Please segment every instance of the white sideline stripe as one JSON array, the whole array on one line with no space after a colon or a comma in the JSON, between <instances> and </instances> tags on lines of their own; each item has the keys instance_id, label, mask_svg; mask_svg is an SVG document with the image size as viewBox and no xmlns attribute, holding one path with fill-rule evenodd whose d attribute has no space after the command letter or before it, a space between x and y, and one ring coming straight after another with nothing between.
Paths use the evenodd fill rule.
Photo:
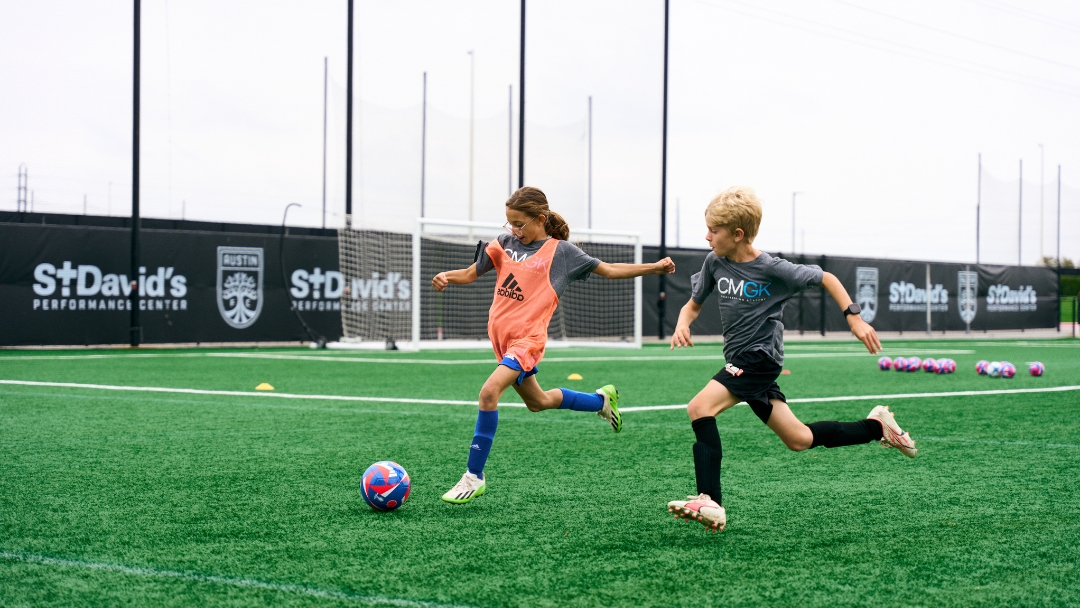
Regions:
<instances>
[{"instance_id":1,"label":"white sideline stripe","mask_svg":"<svg viewBox=\"0 0 1080 608\"><path fill-rule=\"evenodd\" d=\"M105 571L138 576L172 579L223 585L242 588L273 591L327 599L339 600L374 606L396 606L410 608L464 608L454 605L372 596L365 596L299 585L271 583L248 578L239 578L151 568L130 566L106 562L95 562L57 558L40 555L0 551L0 559L55 566L78 568Z\"/></svg>"},{"instance_id":2,"label":"white sideline stripe","mask_svg":"<svg viewBox=\"0 0 1080 608\"><path fill-rule=\"evenodd\" d=\"M496 364L494 357L478 359L385 358L367 357L257 353L141 353L137 354L47 355L21 355L0 357L0 364L5 360L65 360L131 358L190 357L252 358L257 359L367 363L412 364L447 365ZM548 357L542 361L547 362L669 361L722 360L722 355L718 351L713 355L627 356L612 356ZM852 351L792 353L785 354L785 359L814 358L873 357L868 351ZM974 350L931 350L923 351L898 349L896 353L919 354L974 354Z\"/></svg>"},{"instance_id":3,"label":"white sideline stripe","mask_svg":"<svg viewBox=\"0 0 1080 608\"><path fill-rule=\"evenodd\" d=\"M202 389L126 386L76 383L8 380L0 380L0 384L5 385L40 386L49 387L80 388L102 390L210 395L283 398L284 399L299 399L396 403L467 405L477 405L477 401L405 398L326 395L312 395L270 392L208 390ZM501 405L524 408L524 404L509 403Z\"/></svg>"},{"instance_id":4,"label":"white sideline stripe","mask_svg":"<svg viewBox=\"0 0 1080 608\"><path fill-rule=\"evenodd\" d=\"M329 395L278 393L274 392L232 391L198 389L126 386L36 381L6 380L0 379L0 385L10 385L77 388L104 390L234 396L340 401L464 405L477 405L475 400L453 400ZM860 395L789 399L788 404L876 400L907 399L966 396L1023 394L1074 391L1080 390L1080 385L1015 389L1001 389L943 392L876 395ZM621 412L685 409L687 404L620 407ZM503 407L526 407L521 403L499 403Z\"/></svg>"},{"instance_id":5,"label":"white sideline stripe","mask_svg":"<svg viewBox=\"0 0 1080 608\"><path fill-rule=\"evenodd\" d=\"M940 437L927 437L919 436L916 440L921 441L956 442L957 443L973 443L999 445L1033 446L1042 447L1080 449L1080 445L1072 444L1047 443L1027 441L1012 441L981 439L954 438Z\"/></svg>"},{"instance_id":6,"label":"white sideline stripe","mask_svg":"<svg viewBox=\"0 0 1080 608\"><path fill-rule=\"evenodd\" d=\"M876 400L907 399L946 397L1037 393L1073 391L1080 390L1080 385L1067 386L1015 389L1001 389L987 390L897 394L854 396L844 396L788 399L788 404ZM663 405L630 407L620 408L620 412L682 409L688 407L685 403L684 404Z\"/></svg>"}]
</instances>

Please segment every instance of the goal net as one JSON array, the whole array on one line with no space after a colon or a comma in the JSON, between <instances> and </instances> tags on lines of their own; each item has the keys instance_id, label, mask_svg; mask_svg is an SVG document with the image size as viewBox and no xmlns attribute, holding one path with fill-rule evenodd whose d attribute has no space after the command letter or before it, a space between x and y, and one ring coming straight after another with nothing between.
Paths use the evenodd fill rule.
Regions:
<instances>
[{"instance_id":1,"label":"goal net","mask_svg":"<svg viewBox=\"0 0 1080 608\"><path fill-rule=\"evenodd\" d=\"M344 335L340 348L384 348L389 339L399 347L420 348L490 348L487 332L488 312L494 292L495 272L489 272L470 285L452 285L440 293L430 287L430 278L443 271L469 267L475 260L478 244L496 239L505 230L497 224L418 218L413 235L367 230L342 230L339 239L340 268L348 285L342 296L342 316ZM571 283L564 291L549 327L549 348L575 345L641 347L641 278L615 281L594 274L589 280ZM588 254L609 263L641 263L640 237L635 234L571 229L571 241Z\"/></svg>"}]
</instances>

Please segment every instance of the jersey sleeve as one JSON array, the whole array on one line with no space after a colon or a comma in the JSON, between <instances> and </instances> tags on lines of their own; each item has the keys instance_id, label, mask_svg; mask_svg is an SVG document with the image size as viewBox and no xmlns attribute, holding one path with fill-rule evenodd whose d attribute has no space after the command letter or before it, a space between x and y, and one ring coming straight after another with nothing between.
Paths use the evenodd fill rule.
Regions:
<instances>
[{"instance_id":1,"label":"jersey sleeve","mask_svg":"<svg viewBox=\"0 0 1080 608\"><path fill-rule=\"evenodd\" d=\"M791 288L792 292L796 293L812 287L821 285L823 278L823 271L818 265L808 265L796 264L784 259L777 258L773 270L776 279Z\"/></svg>"},{"instance_id":2,"label":"jersey sleeve","mask_svg":"<svg viewBox=\"0 0 1080 608\"><path fill-rule=\"evenodd\" d=\"M561 258L559 261L566 275L567 282L587 280L595 268L600 264L601 260L591 257L574 244L564 241L559 241L556 253Z\"/></svg>"},{"instance_id":3,"label":"jersey sleeve","mask_svg":"<svg viewBox=\"0 0 1080 608\"><path fill-rule=\"evenodd\" d=\"M502 235L495 240L490 242L478 242L478 252L475 260L477 276L481 276L495 268L495 262L493 258L493 252L492 248L499 250L503 249L504 245L502 241Z\"/></svg>"},{"instance_id":4,"label":"jersey sleeve","mask_svg":"<svg viewBox=\"0 0 1080 608\"><path fill-rule=\"evenodd\" d=\"M706 257L703 263L702 270L691 276L691 297L693 301L699 305L703 303L712 292L716 285L716 281L713 271L713 262L715 258L715 254L709 253Z\"/></svg>"}]
</instances>

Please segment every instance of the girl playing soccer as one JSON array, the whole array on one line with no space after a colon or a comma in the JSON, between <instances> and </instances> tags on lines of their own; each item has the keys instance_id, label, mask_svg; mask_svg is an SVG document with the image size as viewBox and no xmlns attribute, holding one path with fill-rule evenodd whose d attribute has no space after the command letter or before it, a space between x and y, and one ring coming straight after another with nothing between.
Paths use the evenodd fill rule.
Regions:
<instances>
[{"instance_id":1,"label":"girl playing soccer","mask_svg":"<svg viewBox=\"0 0 1080 608\"><path fill-rule=\"evenodd\" d=\"M499 397L512 385L532 412L556 408L593 412L609 422L616 433L623 427L618 407L618 391L610 384L591 394L562 388L544 391L536 381L537 365L544 355L549 323L563 291L572 281L587 280L592 272L613 280L653 274L673 273L675 266L669 257L652 264L610 264L591 257L569 242L569 227L561 216L550 210L545 194L537 188L523 186L506 201L507 234L478 248L477 260L468 268L439 273L432 280L432 287L440 292L450 284L468 284L492 269L497 271L496 289L489 313L488 332L498 365L480 391L478 416L465 473L459 482L441 497L443 501L462 505L485 493L486 483L483 471L497 427Z\"/></svg>"}]
</instances>

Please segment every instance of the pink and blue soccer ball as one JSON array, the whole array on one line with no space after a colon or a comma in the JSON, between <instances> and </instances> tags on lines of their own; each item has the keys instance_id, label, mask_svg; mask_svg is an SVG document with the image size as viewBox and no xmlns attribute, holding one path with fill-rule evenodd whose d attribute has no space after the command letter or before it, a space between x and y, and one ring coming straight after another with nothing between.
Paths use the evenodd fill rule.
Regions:
<instances>
[{"instance_id":1,"label":"pink and blue soccer ball","mask_svg":"<svg viewBox=\"0 0 1080 608\"><path fill-rule=\"evenodd\" d=\"M404 504L410 494L411 482L409 477L403 466L391 461L379 461L367 468L362 477L360 484L360 493L369 506L378 511L392 511Z\"/></svg>"},{"instance_id":2,"label":"pink and blue soccer ball","mask_svg":"<svg viewBox=\"0 0 1080 608\"><path fill-rule=\"evenodd\" d=\"M1001 377L1006 378L1012 378L1016 375L1016 370L1015 366L1008 362L1002 362Z\"/></svg>"},{"instance_id":3,"label":"pink and blue soccer ball","mask_svg":"<svg viewBox=\"0 0 1080 608\"><path fill-rule=\"evenodd\" d=\"M906 366L907 360L903 357L898 357L893 360L893 367L896 371L901 372L906 371Z\"/></svg>"},{"instance_id":4,"label":"pink and blue soccer ball","mask_svg":"<svg viewBox=\"0 0 1080 608\"><path fill-rule=\"evenodd\" d=\"M916 356L911 356L906 361L906 371L911 372L919 371L921 366L921 362L920 358Z\"/></svg>"},{"instance_id":5,"label":"pink and blue soccer ball","mask_svg":"<svg viewBox=\"0 0 1080 608\"><path fill-rule=\"evenodd\" d=\"M936 360L932 358L927 358L922 361L921 365L921 369L926 372L933 373L937 364Z\"/></svg>"},{"instance_id":6,"label":"pink and blue soccer ball","mask_svg":"<svg viewBox=\"0 0 1080 608\"><path fill-rule=\"evenodd\" d=\"M955 361L955 360L951 359L948 359L949 363L949 373L954 373L957 369L957 365Z\"/></svg>"},{"instance_id":7,"label":"pink and blue soccer ball","mask_svg":"<svg viewBox=\"0 0 1080 608\"><path fill-rule=\"evenodd\" d=\"M946 373L944 374L953 373L956 369L956 362L948 357L943 359L938 359L938 364L941 369L941 373Z\"/></svg>"},{"instance_id":8,"label":"pink and blue soccer ball","mask_svg":"<svg viewBox=\"0 0 1080 608\"><path fill-rule=\"evenodd\" d=\"M1030 375L1038 377L1041 376L1045 373L1045 369L1044 365L1040 362L1033 362L1029 364L1029 371Z\"/></svg>"},{"instance_id":9,"label":"pink and blue soccer ball","mask_svg":"<svg viewBox=\"0 0 1080 608\"><path fill-rule=\"evenodd\" d=\"M879 369L884 371L891 369L893 364L893 360L886 356L884 356L878 359L878 365Z\"/></svg>"},{"instance_id":10,"label":"pink and blue soccer ball","mask_svg":"<svg viewBox=\"0 0 1080 608\"><path fill-rule=\"evenodd\" d=\"M933 367L933 372L940 375L949 373L946 359L937 359Z\"/></svg>"},{"instance_id":11,"label":"pink and blue soccer ball","mask_svg":"<svg viewBox=\"0 0 1080 608\"><path fill-rule=\"evenodd\" d=\"M1003 367L1001 362L994 361L989 363L986 368L986 374L990 377L1001 377Z\"/></svg>"},{"instance_id":12,"label":"pink and blue soccer ball","mask_svg":"<svg viewBox=\"0 0 1080 608\"><path fill-rule=\"evenodd\" d=\"M975 366L976 372L980 375L987 375L987 368L989 365L989 361L981 360L976 363L976 368Z\"/></svg>"}]
</instances>

